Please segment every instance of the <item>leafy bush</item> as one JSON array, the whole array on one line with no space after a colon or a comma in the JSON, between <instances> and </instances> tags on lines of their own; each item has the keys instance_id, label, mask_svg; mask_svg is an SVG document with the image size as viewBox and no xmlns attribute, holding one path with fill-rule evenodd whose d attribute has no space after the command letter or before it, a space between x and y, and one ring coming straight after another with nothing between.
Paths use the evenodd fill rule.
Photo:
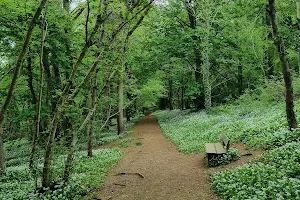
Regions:
<instances>
[{"instance_id":1,"label":"leafy bush","mask_svg":"<svg viewBox=\"0 0 300 200\"><path fill-rule=\"evenodd\" d=\"M258 199L262 200L267 199L300 199L300 142L292 142L271 151L260 157L253 163L244 165L244 166L235 168L231 171L221 172L211 175L211 177L215 190L225 199L230 199L234 200L243 199Z\"/></svg>"},{"instance_id":2,"label":"leafy bush","mask_svg":"<svg viewBox=\"0 0 300 200\"><path fill-rule=\"evenodd\" d=\"M213 167L219 166L221 165L225 165L237 160L240 158L240 154L237 149L233 148L230 148L228 151L228 153L223 155L211 158L208 163L208 166Z\"/></svg>"}]
</instances>

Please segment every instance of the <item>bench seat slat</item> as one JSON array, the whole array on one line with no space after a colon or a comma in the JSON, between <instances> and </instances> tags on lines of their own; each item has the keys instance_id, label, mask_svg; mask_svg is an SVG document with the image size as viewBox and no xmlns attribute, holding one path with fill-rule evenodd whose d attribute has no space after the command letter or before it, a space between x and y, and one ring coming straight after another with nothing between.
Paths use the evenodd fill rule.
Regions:
<instances>
[{"instance_id":1,"label":"bench seat slat","mask_svg":"<svg viewBox=\"0 0 300 200\"><path fill-rule=\"evenodd\" d=\"M227 153L226 149L224 147L221 143L215 143L214 146L215 144L216 153L219 154L223 154Z\"/></svg>"},{"instance_id":2,"label":"bench seat slat","mask_svg":"<svg viewBox=\"0 0 300 200\"><path fill-rule=\"evenodd\" d=\"M227 152L223 145L220 143L206 143L205 145L206 153L221 154L223 154Z\"/></svg>"},{"instance_id":3,"label":"bench seat slat","mask_svg":"<svg viewBox=\"0 0 300 200\"><path fill-rule=\"evenodd\" d=\"M213 143L206 143L205 145L206 153L214 153L215 155L216 152L215 147Z\"/></svg>"}]
</instances>

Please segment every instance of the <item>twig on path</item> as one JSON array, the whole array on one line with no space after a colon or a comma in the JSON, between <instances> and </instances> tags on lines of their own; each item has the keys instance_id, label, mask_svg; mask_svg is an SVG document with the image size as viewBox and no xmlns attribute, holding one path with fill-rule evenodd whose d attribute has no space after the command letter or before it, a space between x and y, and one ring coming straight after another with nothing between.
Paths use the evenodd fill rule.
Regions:
<instances>
[{"instance_id":1,"label":"twig on path","mask_svg":"<svg viewBox=\"0 0 300 200\"><path fill-rule=\"evenodd\" d=\"M125 184L115 183L113 184L116 185L126 187L126 185Z\"/></svg>"},{"instance_id":2,"label":"twig on path","mask_svg":"<svg viewBox=\"0 0 300 200\"><path fill-rule=\"evenodd\" d=\"M138 173L128 173L122 172L115 175L116 176L122 175L120 176L125 175L136 175L140 177L141 178L145 178L142 174Z\"/></svg>"}]
</instances>

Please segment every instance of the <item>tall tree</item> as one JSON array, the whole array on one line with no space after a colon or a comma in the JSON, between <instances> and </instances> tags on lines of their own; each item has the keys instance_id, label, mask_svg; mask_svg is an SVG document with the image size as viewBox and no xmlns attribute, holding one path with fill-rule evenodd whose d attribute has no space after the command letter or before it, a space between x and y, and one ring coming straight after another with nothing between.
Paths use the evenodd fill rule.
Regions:
<instances>
[{"instance_id":1,"label":"tall tree","mask_svg":"<svg viewBox=\"0 0 300 200\"><path fill-rule=\"evenodd\" d=\"M48 1L49 0L42 0L33 17L29 25L28 29L23 46L23 47L18 57L14 71L13 77L5 100L4 103L1 108L0 113L0 129L2 129L2 125L4 121L5 113L7 110L13 96L14 90L17 83L17 79L18 79L23 62L23 61L28 49L33 31L36 25L38 19L41 13L43 8ZM2 138L0 135L0 158L4 159L4 148L2 144L3 144L3 132L2 134ZM4 160L0 160L0 172L4 172L5 170L5 164Z\"/></svg>"},{"instance_id":2,"label":"tall tree","mask_svg":"<svg viewBox=\"0 0 300 200\"><path fill-rule=\"evenodd\" d=\"M277 47L278 54L281 62L283 76L285 84L286 94L285 100L286 102L286 111L287 119L290 130L297 128L297 122L295 113L294 108L294 98L292 80L291 74L288 63L287 56L284 44L281 36L279 30L276 15L275 0L269 0L268 8L268 12L270 17L274 36L274 42Z\"/></svg>"}]
</instances>

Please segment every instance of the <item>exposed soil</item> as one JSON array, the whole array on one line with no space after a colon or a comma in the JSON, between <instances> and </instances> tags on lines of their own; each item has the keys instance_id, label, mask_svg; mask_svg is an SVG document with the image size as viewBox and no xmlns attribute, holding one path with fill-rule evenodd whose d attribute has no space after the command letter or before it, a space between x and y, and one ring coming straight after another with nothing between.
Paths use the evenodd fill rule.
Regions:
<instances>
[{"instance_id":1,"label":"exposed soil","mask_svg":"<svg viewBox=\"0 0 300 200\"><path fill-rule=\"evenodd\" d=\"M220 199L214 192L208 174L228 169L234 166L244 164L263 152L259 150L255 151L251 151L252 155L248 156L242 156L241 159L228 165L214 168L208 168L206 158L204 153L189 155L184 154L178 151L175 145L166 140L162 133L155 117L151 116L146 116L141 118L139 122L134 128L135 133L129 137L134 138L128 148L121 148L125 153L124 157L116 167L110 171L102 188L86 197L86 199L117 200L143 200L147 199L154 200L211 200ZM250 152L241 144L234 144L233 147L237 148L242 155ZM119 146L119 141L108 145L114 147Z\"/></svg>"}]
</instances>

